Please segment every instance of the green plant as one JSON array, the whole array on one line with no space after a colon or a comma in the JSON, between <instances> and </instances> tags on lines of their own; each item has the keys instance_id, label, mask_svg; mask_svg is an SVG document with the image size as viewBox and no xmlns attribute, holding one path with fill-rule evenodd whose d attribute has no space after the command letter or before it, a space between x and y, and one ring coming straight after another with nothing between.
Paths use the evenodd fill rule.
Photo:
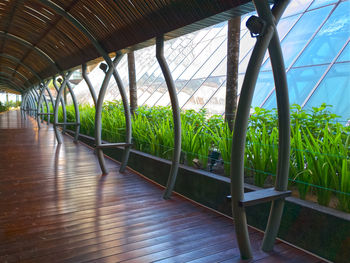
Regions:
<instances>
[{"instance_id":1,"label":"green plant","mask_svg":"<svg viewBox=\"0 0 350 263\"><path fill-rule=\"evenodd\" d=\"M339 203L338 205L339 209L350 213L350 161L343 158L342 163L342 168L340 177L341 179L340 186L340 190L338 193L338 197Z\"/></svg>"},{"instance_id":2,"label":"green plant","mask_svg":"<svg viewBox=\"0 0 350 263\"><path fill-rule=\"evenodd\" d=\"M304 199L310 191L316 193L319 204L327 205L332 197L338 197L338 208L345 211L349 211L350 196L349 153L350 128L335 122L337 116L329 112L329 105L323 104L310 110L304 110L298 105L293 105L291 109L291 147L290 170L290 186L298 189L300 197ZM209 152L216 151L220 154L224 165L224 174L229 177L232 137L232 133L221 116L215 115L208 118L204 109L199 112L192 110L181 111L182 131L182 148L185 163L193 165L192 160L196 158L200 160L201 168L206 170ZM273 181L265 180L276 173L278 154L278 139L277 116L276 110L270 110L255 108L251 116L247 136L245 160L246 176L254 176L255 185L262 186ZM133 148L148 153L171 160L174 142L172 112L169 107L155 107L141 106L137 110L132 122L133 132ZM102 133L103 139L113 142L120 142L125 140L125 117L122 103L117 101L104 103L102 115ZM93 106L87 105L79 105L80 113L81 133L94 136L94 124L95 110ZM67 122L75 121L74 105L67 105ZM59 121L62 121L62 108L59 112Z\"/></svg>"},{"instance_id":3,"label":"green plant","mask_svg":"<svg viewBox=\"0 0 350 263\"><path fill-rule=\"evenodd\" d=\"M302 139L302 135L300 126L297 120L295 127L291 127L291 144L294 147L291 149L290 166L290 178L292 178L293 182L298 181L297 186L299 192L299 196L301 199L305 199L310 187L311 182L311 178L310 174L306 168L306 164L304 154L304 143Z\"/></svg>"},{"instance_id":4,"label":"green plant","mask_svg":"<svg viewBox=\"0 0 350 263\"><path fill-rule=\"evenodd\" d=\"M209 132L210 130L214 145L214 149L217 149L221 154L224 164L224 171L226 176L230 176L230 165L231 157L232 141L232 137L233 133L230 129L228 125L226 123L221 127L214 130L213 130L208 127L207 128Z\"/></svg>"},{"instance_id":5,"label":"green plant","mask_svg":"<svg viewBox=\"0 0 350 263\"><path fill-rule=\"evenodd\" d=\"M278 152L278 130L275 126L269 133L266 124L261 124L260 128L254 131L251 126L247 134L246 155L246 166L252 169L254 178L254 184L261 187L265 185L264 184L269 174L275 174L277 166Z\"/></svg>"}]
</instances>

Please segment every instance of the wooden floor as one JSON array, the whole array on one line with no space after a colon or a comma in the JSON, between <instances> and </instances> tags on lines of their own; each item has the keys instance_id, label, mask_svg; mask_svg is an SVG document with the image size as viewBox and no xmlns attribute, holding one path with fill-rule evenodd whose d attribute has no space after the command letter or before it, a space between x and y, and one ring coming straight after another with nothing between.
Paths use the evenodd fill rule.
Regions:
<instances>
[{"instance_id":1,"label":"wooden floor","mask_svg":"<svg viewBox=\"0 0 350 263\"><path fill-rule=\"evenodd\" d=\"M64 136L64 144L60 147L56 144L53 130L45 125L38 131L34 119L23 120L18 110L0 115L0 262L176 262L241 262L234 234L234 227L231 220L202 207L196 205L178 196L174 196L172 200L165 201L161 199L162 189L130 171L123 174L118 173L118 165L110 160L106 160L111 171L108 176L101 176L96 157L90 149L81 144L74 144L70 137ZM260 251L262 234L250 228L250 235L254 251L254 262L321 262L321 260L279 241L276 244L274 252L268 254Z\"/></svg>"}]
</instances>

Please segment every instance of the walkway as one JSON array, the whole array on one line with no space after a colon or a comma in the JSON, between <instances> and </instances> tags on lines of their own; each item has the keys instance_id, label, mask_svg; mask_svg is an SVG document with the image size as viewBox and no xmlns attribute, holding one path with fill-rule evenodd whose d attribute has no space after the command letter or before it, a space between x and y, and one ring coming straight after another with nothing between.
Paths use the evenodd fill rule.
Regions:
<instances>
[{"instance_id":1,"label":"walkway","mask_svg":"<svg viewBox=\"0 0 350 263\"><path fill-rule=\"evenodd\" d=\"M178 196L169 201L161 200L162 189L130 171L120 175L116 163L106 159L111 173L107 176L101 176L99 166L92 150L81 144L74 144L70 137L64 136L64 144L60 147L56 144L53 130L45 125L39 131L36 127L36 122L30 118L23 120L18 111L0 114L0 262L155 262L241 262L234 234L234 227L231 220L204 208L196 205ZM255 230L250 229L254 252L254 262L321 262L320 260L288 245L278 241L274 252L269 254L261 252L259 248L263 235Z\"/></svg>"}]
</instances>

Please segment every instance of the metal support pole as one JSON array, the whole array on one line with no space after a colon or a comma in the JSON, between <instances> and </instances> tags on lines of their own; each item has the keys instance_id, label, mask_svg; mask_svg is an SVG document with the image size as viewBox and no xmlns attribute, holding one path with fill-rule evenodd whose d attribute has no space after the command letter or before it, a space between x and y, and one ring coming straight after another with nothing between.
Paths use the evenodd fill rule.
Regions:
<instances>
[{"instance_id":1,"label":"metal support pole","mask_svg":"<svg viewBox=\"0 0 350 263\"><path fill-rule=\"evenodd\" d=\"M178 169L181 151L181 121L180 110L175 85L170 71L164 56L164 36L156 37L156 57L160 66L165 79L170 97L173 115L174 127L174 149L171 168L166 188L162 198L169 199L175 185Z\"/></svg>"},{"instance_id":2,"label":"metal support pole","mask_svg":"<svg viewBox=\"0 0 350 263\"><path fill-rule=\"evenodd\" d=\"M38 101L37 112L38 115L37 122L39 130L41 128L40 121L41 119L42 121L41 115L39 115L43 112L42 101L43 97L44 99L48 114L50 111L49 106L47 101L44 95L45 86L43 84L41 87L39 86L40 93ZM48 115L47 114L48 120L48 125L50 121L50 116Z\"/></svg>"},{"instance_id":3,"label":"metal support pole","mask_svg":"<svg viewBox=\"0 0 350 263\"><path fill-rule=\"evenodd\" d=\"M22 113L24 119L27 119L26 112L26 107L27 93L23 92L22 95L22 101L21 105Z\"/></svg>"},{"instance_id":4,"label":"metal support pole","mask_svg":"<svg viewBox=\"0 0 350 263\"><path fill-rule=\"evenodd\" d=\"M34 87L30 89L30 91L33 97L34 107L32 109L34 112L34 116L37 120L37 118L38 117L36 109L38 105L38 94Z\"/></svg>"},{"instance_id":5,"label":"metal support pole","mask_svg":"<svg viewBox=\"0 0 350 263\"><path fill-rule=\"evenodd\" d=\"M57 94L56 96L55 105L53 105L53 107L54 109L57 102L58 101L60 101L62 106L63 118L63 122L67 122L67 117L66 106L63 98L61 97L58 99L59 88L58 88L55 77L53 77L52 82ZM62 133L65 133L66 127L64 124L62 128ZM53 101L52 102L53 104Z\"/></svg>"},{"instance_id":6,"label":"metal support pole","mask_svg":"<svg viewBox=\"0 0 350 263\"><path fill-rule=\"evenodd\" d=\"M108 71L107 71L101 87L97 101L95 115L95 142L97 146L101 145L102 143L102 110L103 102L107 87L111 77L114 71L113 65L108 67ZM108 171L105 162L103 152L104 151L100 148L96 148L96 154L103 174L108 174Z\"/></svg>"},{"instance_id":7,"label":"metal support pole","mask_svg":"<svg viewBox=\"0 0 350 263\"><path fill-rule=\"evenodd\" d=\"M117 70L117 66L120 61L122 58L123 54L119 52L117 52L116 56L113 62L114 69L113 74L115 80L117 84L122 100L124 108L125 121L126 125L126 141L127 146L125 146L123 153L121 166L120 167L120 172L124 172L127 165L130 153L132 137L132 130L131 117L130 108L126 91L123 84L119 74Z\"/></svg>"},{"instance_id":8,"label":"metal support pole","mask_svg":"<svg viewBox=\"0 0 350 263\"><path fill-rule=\"evenodd\" d=\"M27 91L25 95L25 102L24 106L26 107L24 107L25 113L25 119L27 119L27 117L29 114L29 107L30 109L29 102L29 92Z\"/></svg>"},{"instance_id":9,"label":"metal support pole","mask_svg":"<svg viewBox=\"0 0 350 263\"><path fill-rule=\"evenodd\" d=\"M87 70L87 66L88 65L84 64L82 66L82 75L89 89L91 95L93 99L94 104L96 107L97 101L97 97L95 91L91 82L88 76L86 70Z\"/></svg>"},{"instance_id":10,"label":"metal support pole","mask_svg":"<svg viewBox=\"0 0 350 263\"><path fill-rule=\"evenodd\" d=\"M50 98L51 104L53 108L54 106L55 100L54 100L51 92L47 85L47 83L43 83L44 86L46 90L47 91ZM51 113L51 108L49 103L49 108L48 113Z\"/></svg>"},{"instance_id":11,"label":"metal support pole","mask_svg":"<svg viewBox=\"0 0 350 263\"><path fill-rule=\"evenodd\" d=\"M47 111L45 112L49 113L45 116L47 116L47 125L51 124L50 123L50 114L49 116L50 111L49 104L47 99L45 95L45 86L42 84L41 83L42 87L42 97L44 100L44 101ZM44 111L44 107L40 102L42 112ZM42 118L41 119L42 124L44 120L43 118ZM36 111L38 112L38 115L40 118L39 111ZM39 91L40 89L40 84L39 86ZM41 96L41 93L40 94Z\"/></svg>"},{"instance_id":12,"label":"metal support pole","mask_svg":"<svg viewBox=\"0 0 350 263\"><path fill-rule=\"evenodd\" d=\"M65 76L63 82L60 87L57 95L54 110L54 121L53 125L57 141L58 141L58 144L62 144L62 138L57 127L58 123L58 113L60 100L62 99L62 94L68 80L72 74L70 71L66 77ZM63 121L66 122L66 120ZM54 81L55 83L55 78Z\"/></svg>"},{"instance_id":13,"label":"metal support pole","mask_svg":"<svg viewBox=\"0 0 350 263\"><path fill-rule=\"evenodd\" d=\"M72 98L73 103L75 111L76 125L75 131L74 142L77 142L79 138L80 124L80 120L79 105L78 105L76 97L72 88L69 82L69 80L67 80L67 86Z\"/></svg>"},{"instance_id":14,"label":"metal support pole","mask_svg":"<svg viewBox=\"0 0 350 263\"><path fill-rule=\"evenodd\" d=\"M43 96L45 104L47 110L46 112L48 113L47 118L47 125L51 124L50 123L50 118L51 118L49 114L50 112L50 107L47 99L45 95L45 87L43 87Z\"/></svg>"},{"instance_id":15,"label":"metal support pole","mask_svg":"<svg viewBox=\"0 0 350 263\"><path fill-rule=\"evenodd\" d=\"M36 117L35 114L34 108L35 110L36 108L35 103L35 99L33 93L32 94L32 89L29 89L29 95L30 107L30 111L29 111L31 116Z\"/></svg>"},{"instance_id":16,"label":"metal support pole","mask_svg":"<svg viewBox=\"0 0 350 263\"><path fill-rule=\"evenodd\" d=\"M284 64L279 42L275 24L279 20L289 1L280 1L274 8L276 12L275 17L273 17L267 1L261 1L253 0L260 18L255 17L251 29L252 34L257 34L257 40L250 59L242 87L235 123L232 146L231 165L231 184L232 206L237 239L242 259L248 259L252 257L247 225L245 209L238 203L244 199L244 156L246 135L251 104L256 83L260 68L265 54L268 47L274 59L273 65L275 80L281 77L276 83L281 91L279 97L280 103L288 101L283 109L279 103L279 118L287 118L285 119L279 119L279 126L283 142L280 141L278 168L277 174L279 187L276 184L276 191L285 190L284 183L288 178L288 165L286 168L286 153L288 153L287 162L289 166L289 132L289 108L287 86L285 79ZM271 211L267 230L264 242L263 249L268 250L274 242L280 222L280 215L283 209L283 199L275 201ZM272 50L279 45L279 51Z\"/></svg>"},{"instance_id":17,"label":"metal support pole","mask_svg":"<svg viewBox=\"0 0 350 263\"><path fill-rule=\"evenodd\" d=\"M262 5L262 7L258 9L258 12L261 17L266 17L265 21L266 21L270 24L274 24L275 28L273 35L268 48L274 79L276 94L278 113L279 138L278 161L276 175L275 189L278 191L286 191L288 186L288 182L290 150L290 110L288 88L286 72L282 51L278 34L274 20L278 21L290 1L288 0L276 6L276 9L271 11L276 11L278 16L277 18L268 14L270 11L268 4ZM269 218L263 241L262 248L263 251L272 251L278 232L282 216L284 205L284 199L277 199L272 202Z\"/></svg>"},{"instance_id":18,"label":"metal support pole","mask_svg":"<svg viewBox=\"0 0 350 263\"><path fill-rule=\"evenodd\" d=\"M33 116L33 108L35 107L34 104L34 100L33 96L30 91L29 89L28 96L28 103L29 109L28 107L28 112L30 116Z\"/></svg>"},{"instance_id":19,"label":"metal support pole","mask_svg":"<svg viewBox=\"0 0 350 263\"><path fill-rule=\"evenodd\" d=\"M40 123L41 117L40 113L42 112L42 107L40 107L42 104L43 91L43 87L41 87L41 89L39 85L40 95L39 96L37 109L38 115L37 121L38 129L42 128L41 127Z\"/></svg>"}]
</instances>

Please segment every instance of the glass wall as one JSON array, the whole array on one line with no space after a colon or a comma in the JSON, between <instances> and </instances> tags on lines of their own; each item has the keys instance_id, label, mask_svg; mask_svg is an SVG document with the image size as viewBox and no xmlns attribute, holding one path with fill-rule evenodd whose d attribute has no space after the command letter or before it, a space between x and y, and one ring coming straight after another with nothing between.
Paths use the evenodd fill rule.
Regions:
<instances>
[{"instance_id":1,"label":"glass wall","mask_svg":"<svg viewBox=\"0 0 350 263\"><path fill-rule=\"evenodd\" d=\"M306 108L317 106L324 102L333 105L333 110L343 120L350 118L350 87L349 83L350 51L349 44L350 30L349 1L326 0L293 0L278 25L278 29L285 61L291 104L296 103ZM224 114L226 75L227 23L225 22L211 27L165 42L165 55L174 79L179 98L180 106L184 109L193 109L198 110L205 108L210 115L217 114ZM138 105L160 105L164 106L171 105L165 81L155 57L155 45L135 51L138 94ZM271 109L276 107L276 103L273 78L268 54L266 54L257 83L252 105ZM250 14L242 18L241 31L239 77L239 87L241 87L246 69L255 41L246 28L245 23ZM82 81L76 88L77 94L81 101L92 103L86 84ZM89 75L97 92L100 87L104 74L97 66ZM128 88L128 80L127 59L125 55L118 67L119 71L126 88ZM109 84L106 100L120 99L120 94L113 78Z\"/></svg>"}]
</instances>

